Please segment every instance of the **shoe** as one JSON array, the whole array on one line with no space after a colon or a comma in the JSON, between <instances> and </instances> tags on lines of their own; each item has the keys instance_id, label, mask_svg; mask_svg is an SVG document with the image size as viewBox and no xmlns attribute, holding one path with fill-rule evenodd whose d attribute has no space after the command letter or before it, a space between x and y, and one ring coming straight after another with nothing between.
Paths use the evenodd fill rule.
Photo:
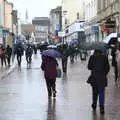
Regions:
<instances>
[{"instance_id":1,"label":"shoe","mask_svg":"<svg viewBox=\"0 0 120 120\"><path fill-rule=\"evenodd\" d=\"M96 104L92 104L92 108L94 112L96 109Z\"/></svg>"},{"instance_id":2,"label":"shoe","mask_svg":"<svg viewBox=\"0 0 120 120\"><path fill-rule=\"evenodd\" d=\"M53 97L56 97L56 91L53 92Z\"/></svg>"},{"instance_id":3,"label":"shoe","mask_svg":"<svg viewBox=\"0 0 120 120\"><path fill-rule=\"evenodd\" d=\"M100 113L103 114L104 114L104 106L101 106L100 104Z\"/></svg>"},{"instance_id":4,"label":"shoe","mask_svg":"<svg viewBox=\"0 0 120 120\"><path fill-rule=\"evenodd\" d=\"M53 95L50 94L48 94L48 98L49 98Z\"/></svg>"}]
</instances>

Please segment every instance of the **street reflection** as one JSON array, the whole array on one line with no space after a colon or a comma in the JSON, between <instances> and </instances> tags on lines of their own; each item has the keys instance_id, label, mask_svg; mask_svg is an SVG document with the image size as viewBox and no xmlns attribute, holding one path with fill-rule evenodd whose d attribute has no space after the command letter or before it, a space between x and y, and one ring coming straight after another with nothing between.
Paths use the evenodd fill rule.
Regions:
<instances>
[{"instance_id":1,"label":"street reflection","mask_svg":"<svg viewBox=\"0 0 120 120\"><path fill-rule=\"evenodd\" d=\"M49 98L48 101L48 105L47 116L47 120L56 120L56 99L53 99Z\"/></svg>"},{"instance_id":2,"label":"street reflection","mask_svg":"<svg viewBox=\"0 0 120 120\"><path fill-rule=\"evenodd\" d=\"M27 69L31 69L31 63L29 64L27 64Z\"/></svg>"},{"instance_id":3,"label":"street reflection","mask_svg":"<svg viewBox=\"0 0 120 120\"><path fill-rule=\"evenodd\" d=\"M100 115L100 113L98 116L97 112L93 112L92 119L93 120L105 120L105 119L104 115Z\"/></svg>"},{"instance_id":4,"label":"street reflection","mask_svg":"<svg viewBox=\"0 0 120 120\"><path fill-rule=\"evenodd\" d=\"M63 80L67 80L67 74L63 74L62 79Z\"/></svg>"}]
</instances>

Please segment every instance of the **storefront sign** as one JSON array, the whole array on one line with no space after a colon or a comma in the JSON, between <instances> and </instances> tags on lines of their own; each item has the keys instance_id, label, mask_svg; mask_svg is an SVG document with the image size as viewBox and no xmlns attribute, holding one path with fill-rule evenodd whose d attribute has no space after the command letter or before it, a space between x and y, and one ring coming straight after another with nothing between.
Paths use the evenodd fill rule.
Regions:
<instances>
[{"instance_id":1,"label":"storefront sign","mask_svg":"<svg viewBox=\"0 0 120 120\"><path fill-rule=\"evenodd\" d=\"M98 33L99 31L99 25L97 24L93 25L92 24L92 29L93 33Z\"/></svg>"},{"instance_id":2,"label":"storefront sign","mask_svg":"<svg viewBox=\"0 0 120 120\"><path fill-rule=\"evenodd\" d=\"M70 26L69 27L65 29L66 36L67 36L75 32L84 31L84 22L76 23L76 22Z\"/></svg>"}]
</instances>

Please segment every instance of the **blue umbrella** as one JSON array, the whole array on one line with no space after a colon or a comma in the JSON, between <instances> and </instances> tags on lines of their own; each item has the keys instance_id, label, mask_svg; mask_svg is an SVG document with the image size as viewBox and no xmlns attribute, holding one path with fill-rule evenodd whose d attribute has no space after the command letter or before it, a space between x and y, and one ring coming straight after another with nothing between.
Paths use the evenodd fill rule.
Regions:
<instances>
[{"instance_id":1,"label":"blue umbrella","mask_svg":"<svg viewBox=\"0 0 120 120\"><path fill-rule=\"evenodd\" d=\"M56 50L52 49L48 49L50 50L46 50L41 53L41 54L45 56L56 57L61 57L63 55L61 53Z\"/></svg>"},{"instance_id":2,"label":"blue umbrella","mask_svg":"<svg viewBox=\"0 0 120 120\"><path fill-rule=\"evenodd\" d=\"M76 40L71 40L67 42L69 43L67 44L71 44L69 45L73 44L77 44L79 42Z\"/></svg>"}]
</instances>

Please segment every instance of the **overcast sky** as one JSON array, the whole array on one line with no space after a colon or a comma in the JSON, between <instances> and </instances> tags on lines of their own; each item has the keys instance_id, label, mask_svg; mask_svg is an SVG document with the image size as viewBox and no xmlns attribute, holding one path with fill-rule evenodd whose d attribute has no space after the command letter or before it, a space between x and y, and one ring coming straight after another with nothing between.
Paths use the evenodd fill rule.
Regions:
<instances>
[{"instance_id":1,"label":"overcast sky","mask_svg":"<svg viewBox=\"0 0 120 120\"><path fill-rule=\"evenodd\" d=\"M32 18L37 17L44 17L49 16L49 12L51 8L52 9L59 5L60 5L61 1L62 0L13 0L14 4L14 9L17 9L19 13L19 17L23 20L25 19L25 13L27 8L29 20L31 21Z\"/></svg>"}]
</instances>

